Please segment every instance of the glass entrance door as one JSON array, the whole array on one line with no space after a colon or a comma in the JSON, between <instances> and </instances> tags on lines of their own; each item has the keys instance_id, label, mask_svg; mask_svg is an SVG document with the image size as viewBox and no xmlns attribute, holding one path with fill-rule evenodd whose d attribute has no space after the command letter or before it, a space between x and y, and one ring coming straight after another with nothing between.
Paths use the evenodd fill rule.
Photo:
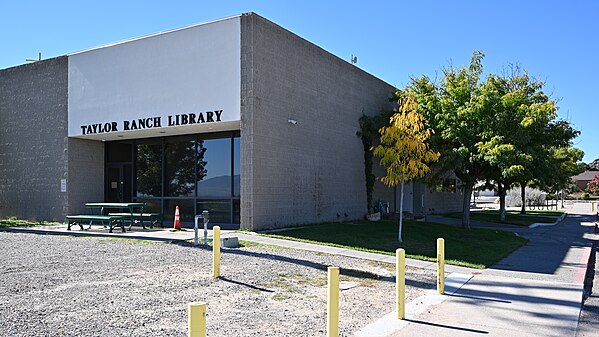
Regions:
<instances>
[{"instance_id":1,"label":"glass entrance door","mask_svg":"<svg viewBox=\"0 0 599 337\"><path fill-rule=\"evenodd\" d=\"M106 168L106 177L105 196L106 202L131 202L131 179L132 169L131 164L109 164Z\"/></svg>"}]
</instances>

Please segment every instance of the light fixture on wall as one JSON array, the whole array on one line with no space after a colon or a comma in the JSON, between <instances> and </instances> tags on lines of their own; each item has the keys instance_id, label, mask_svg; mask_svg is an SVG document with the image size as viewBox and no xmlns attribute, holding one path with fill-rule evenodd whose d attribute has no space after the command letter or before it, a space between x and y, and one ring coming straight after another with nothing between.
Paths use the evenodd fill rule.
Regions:
<instances>
[{"instance_id":1,"label":"light fixture on wall","mask_svg":"<svg viewBox=\"0 0 599 337\"><path fill-rule=\"evenodd\" d=\"M297 125L298 122L296 120L292 119L288 119L288 123L295 125Z\"/></svg>"}]
</instances>

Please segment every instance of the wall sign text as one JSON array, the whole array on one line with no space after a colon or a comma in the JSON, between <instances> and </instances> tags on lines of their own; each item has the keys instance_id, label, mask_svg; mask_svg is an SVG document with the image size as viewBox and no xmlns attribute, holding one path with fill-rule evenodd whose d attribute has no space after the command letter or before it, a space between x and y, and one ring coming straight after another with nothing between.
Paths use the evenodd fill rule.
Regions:
<instances>
[{"instance_id":1,"label":"wall sign text","mask_svg":"<svg viewBox=\"0 0 599 337\"><path fill-rule=\"evenodd\" d=\"M180 126L198 124L220 122L223 110L217 110L213 111L209 111L196 113L192 113L169 115L163 121L163 117L155 117L141 118L129 120L124 120L119 126L119 123L115 121L85 125L81 125L81 134L86 135L115 132L121 131L138 130L166 127Z\"/></svg>"}]
</instances>

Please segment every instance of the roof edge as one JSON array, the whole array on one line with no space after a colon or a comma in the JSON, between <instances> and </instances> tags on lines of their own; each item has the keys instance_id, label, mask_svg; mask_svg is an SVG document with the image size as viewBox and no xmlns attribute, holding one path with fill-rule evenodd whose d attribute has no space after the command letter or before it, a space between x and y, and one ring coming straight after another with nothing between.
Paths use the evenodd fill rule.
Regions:
<instances>
[{"instance_id":1,"label":"roof edge","mask_svg":"<svg viewBox=\"0 0 599 337\"><path fill-rule=\"evenodd\" d=\"M190 25L172 29L165 31L150 34L128 39L106 44L66 54L66 56L71 56L93 51L118 45L124 44L157 36L164 35L184 30L195 28L201 26L238 18L245 14L252 14L250 13L244 13L227 17Z\"/></svg>"}]
</instances>

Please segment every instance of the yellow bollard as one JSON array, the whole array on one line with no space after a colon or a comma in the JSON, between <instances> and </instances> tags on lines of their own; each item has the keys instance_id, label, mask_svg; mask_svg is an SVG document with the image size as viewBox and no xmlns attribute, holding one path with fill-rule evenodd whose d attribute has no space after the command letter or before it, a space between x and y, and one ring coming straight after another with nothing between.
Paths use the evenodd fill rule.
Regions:
<instances>
[{"instance_id":1,"label":"yellow bollard","mask_svg":"<svg viewBox=\"0 0 599 337\"><path fill-rule=\"evenodd\" d=\"M213 229L213 267L212 276L216 278L221 276L220 275L220 227L218 226L214 226Z\"/></svg>"},{"instance_id":2,"label":"yellow bollard","mask_svg":"<svg viewBox=\"0 0 599 337\"><path fill-rule=\"evenodd\" d=\"M327 337L338 337L339 335L339 267L328 267L328 290L327 295L328 295L327 318Z\"/></svg>"},{"instance_id":3,"label":"yellow bollard","mask_svg":"<svg viewBox=\"0 0 599 337\"><path fill-rule=\"evenodd\" d=\"M206 304L201 302L193 302L188 304L188 337L206 337Z\"/></svg>"},{"instance_id":4,"label":"yellow bollard","mask_svg":"<svg viewBox=\"0 0 599 337\"><path fill-rule=\"evenodd\" d=\"M437 241L437 289L439 294L444 294L444 263L445 265L444 238L438 238Z\"/></svg>"},{"instance_id":5,"label":"yellow bollard","mask_svg":"<svg viewBox=\"0 0 599 337\"><path fill-rule=\"evenodd\" d=\"M405 318L405 253L404 249L396 249L396 306L397 318L401 320Z\"/></svg>"}]
</instances>

